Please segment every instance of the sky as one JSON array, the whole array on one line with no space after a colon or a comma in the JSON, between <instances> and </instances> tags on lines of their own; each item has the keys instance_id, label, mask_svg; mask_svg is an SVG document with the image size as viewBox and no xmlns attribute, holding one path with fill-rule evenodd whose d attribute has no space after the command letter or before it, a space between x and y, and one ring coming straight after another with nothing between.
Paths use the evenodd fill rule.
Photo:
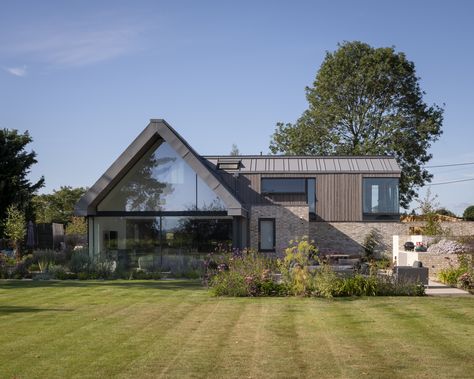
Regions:
<instances>
[{"instance_id":1,"label":"sky","mask_svg":"<svg viewBox=\"0 0 474 379\"><path fill-rule=\"evenodd\" d=\"M429 151L434 155L429 165L438 165L474 162L474 130L473 115L474 1L443 1L363 1L205 1L44 1L1 0L0 5L0 128L28 130L34 140L26 149L36 151L38 163L32 167L30 177L33 182L43 175L47 183L41 193L50 193L61 186L91 186L153 118L165 118L201 155L228 154L234 142L242 154L266 154L277 122L294 122L307 107L304 87L311 85L327 51L335 51L339 42L359 40L376 47L393 46L415 64L426 103L444 106L444 133ZM468 205L474 204L474 180L430 187L440 204L460 215ZM474 165L430 169L434 183L474 178ZM425 197L426 188L420 191L420 196Z\"/></svg>"}]
</instances>

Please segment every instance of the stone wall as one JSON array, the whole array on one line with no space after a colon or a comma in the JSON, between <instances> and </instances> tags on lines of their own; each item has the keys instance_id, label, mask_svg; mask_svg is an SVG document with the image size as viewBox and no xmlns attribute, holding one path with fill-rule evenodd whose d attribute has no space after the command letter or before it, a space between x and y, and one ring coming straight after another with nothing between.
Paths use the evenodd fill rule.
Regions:
<instances>
[{"instance_id":1,"label":"stone wall","mask_svg":"<svg viewBox=\"0 0 474 379\"><path fill-rule=\"evenodd\" d=\"M422 263L424 267L428 267L429 271L429 276L432 278L436 278L439 271L445 269L452 267L459 267L459 258L457 254L447 254L443 255L424 252L423 253L419 253L418 258ZM467 255L468 259L472 259L472 255Z\"/></svg>"},{"instance_id":2,"label":"stone wall","mask_svg":"<svg viewBox=\"0 0 474 379\"><path fill-rule=\"evenodd\" d=\"M410 227L423 226L424 222L419 221L410 223L390 222L309 222L307 206L256 205L251 207L249 228L251 249L258 249L258 218L274 218L276 223L276 252L281 253L288 245L289 241L306 236L313 240L321 252L328 253L363 254L363 243L368 233L374 228L379 244L376 250L379 255L386 255L391 257L392 251L393 235L409 235ZM442 228L449 229L452 236L463 236L474 235L474 222L442 222Z\"/></svg>"},{"instance_id":3,"label":"stone wall","mask_svg":"<svg viewBox=\"0 0 474 379\"><path fill-rule=\"evenodd\" d=\"M279 255L287 247L290 241L304 236L308 236L309 212L307 206L287 206L287 207L268 205L252 206L250 210L250 221L249 225L250 239L250 248L258 250L258 219L263 218L274 218L276 231L276 251Z\"/></svg>"},{"instance_id":4,"label":"stone wall","mask_svg":"<svg viewBox=\"0 0 474 379\"><path fill-rule=\"evenodd\" d=\"M378 249L376 249L379 254L386 254L391 256L392 252L392 247L393 235L408 235L411 226L423 226L423 222L402 223L398 222L313 222L309 226L309 237L314 240L321 252L328 253L340 253L359 254L363 252L363 246L364 240L368 233L373 229L375 230L379 241ZM443 222L442 227L449 230L452 236L463 236L474 235L474 222Z\"/></svg>"}]
</instances>

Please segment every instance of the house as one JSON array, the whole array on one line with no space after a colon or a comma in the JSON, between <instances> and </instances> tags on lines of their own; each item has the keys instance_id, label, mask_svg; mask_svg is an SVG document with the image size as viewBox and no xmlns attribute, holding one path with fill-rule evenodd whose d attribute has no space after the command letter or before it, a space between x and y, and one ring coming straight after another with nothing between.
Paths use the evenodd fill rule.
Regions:
<instances>
[{"instance_id":1,"label":"house","mask_svg":"<svg viewBox=\"0 0 474 379\"><path fill-rule=\"evenodd\" d=\"M360 251L362 234L367 233L367 224L382 226L399 221L399 204L398 185L401 171L394 158L383 156L347 157L293 156L200 156L165 120L153 120L87 192L76 207L76 215L88 217L88 238L91 254L98 256L113 254L133 265L143 256L169 254L200 254L215 250L218 245L231 245L237 248L250 247L263 252L281 252L291 239L306 236L316 240L317 246L326 251Z\"/></svg>"}]
</instances>

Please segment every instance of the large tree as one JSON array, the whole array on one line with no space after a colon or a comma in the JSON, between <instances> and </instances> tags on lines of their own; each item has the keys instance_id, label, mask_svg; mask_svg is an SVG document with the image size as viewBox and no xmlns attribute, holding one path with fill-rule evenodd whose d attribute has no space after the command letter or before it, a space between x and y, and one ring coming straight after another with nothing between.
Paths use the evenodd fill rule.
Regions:
<instances>
[{"instance_id":1,"label":"large tree","mask_svg":"<svg viewBox=\"0 0 474 379\"><path fill-rule=\"evenodd\" d=\"M44 194L35 196L33 200L34 207L37 223L49 223L54 222L66 224L72 221L74 212L74 208L79 199L86 193L86 188L81 187L75 188L68 186L61 186L59 190L54 190L52 194Z\"/></svg>"},{"instance_id":2,"label":"large tree","mask_svg":"<svg viewBox=\"0 0 474 379\"><path fill-rule=\"evenodd\" d=\"M14 205L20 210L26 214L29 219L32 215L31 200L35 192L44 185L44 178L39 179L36 183L31 183L27 177L33 164L37 163L35 151L27 152L24 147L33 141L27 130L23 135L16 130L0 129L0 220L5 220L8 206ZM3 233L1 229L0 235ZM2 227L0 222L0 229Z\"/></svg>"},{"instance_id":3,"label":"large tree","mask_svg":"<svg viewBox=\"0 0 474 379\"><path fill-rule=\"evenodd\" d=\"M432 179L432 175L423 167L432 157L428 151L432 143L437 140L442 133L443 109L435 104L427 105L423 100L424 93L420 87L414 63L408 60L404 53L396 52L393 47L383 48L374 48L365 43L356 41L340 44L335 52L328 52L316 76L313 86L306 88L306 96L310 106L295 123L278 123L270 144L271 153L330 155L393 155L403 169L400 184L401 206L407 208L411 200L417 196L416 189Z\"/></svg>"}]
</instances>

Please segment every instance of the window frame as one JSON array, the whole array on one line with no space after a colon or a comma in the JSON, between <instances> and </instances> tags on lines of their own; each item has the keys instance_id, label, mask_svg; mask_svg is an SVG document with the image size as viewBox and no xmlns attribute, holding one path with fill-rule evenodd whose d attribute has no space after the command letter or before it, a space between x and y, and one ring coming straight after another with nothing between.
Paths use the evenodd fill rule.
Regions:
<instances>
[{"instance_id":1,"label":"window frame","mask_svg":"<svg viewBox=\"0 0 474 379\"><path fill-rule=\"evenodd\" d=\"M306 192L307 181L305 177L261 177L260 182L260 193L263 195L302 195L302 194L306 195L307 191ZM299 192L287 192L289 191L283 192L269 192L263 191L263 181L265 180L303 180L303 191Z\"/></svg>"},{"instance_id":2,"label":"window frame","mask_svg":"<svg viewBox=\"0 0 474 379\"><path fill-rule=\"evenodd\" d=\"M259 218L258 221L258 251L261 252L275 252L276 250L276 219L274 218ZM262 236L261 225L262 221L272 221L273 231L272 239L273 237L273 245L272 249L262 249L261 246Z\"/></svg>"},{"instance_id":3,"label":"window frame","mask_svg":"<svg viewBox=\"0 0 474 379\"><path fill-rule=\"evenodd\" d=\"M367 176L363 176L361 186L361 195L362 221L398 221L400 217L400 177L389 177ZM398 212L365 212L365 182L367 179L386 180L397 180L397 193L398 197L397 201L398 207Z\"/></svg>"}]
</instances>

